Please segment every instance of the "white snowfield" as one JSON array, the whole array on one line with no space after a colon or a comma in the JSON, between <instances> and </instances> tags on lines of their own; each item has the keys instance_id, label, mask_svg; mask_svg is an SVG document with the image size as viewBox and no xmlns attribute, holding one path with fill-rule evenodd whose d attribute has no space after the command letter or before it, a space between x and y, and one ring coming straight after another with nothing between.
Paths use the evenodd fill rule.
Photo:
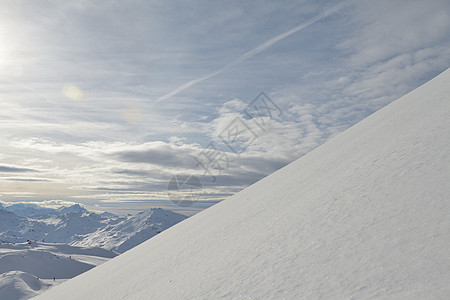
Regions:
<instances>
[{"instance_id":1,"label":"white snowfield","mask_svg":"<svg viewBox=\"0 0 450 300\"><path fill-rule=\"evenodd\" d=\"M230 198L168 229L150 240L95 268L40 295L37 299L317 299L450 299L450 69L434 79L384 108L301 158Z\"/></svg>"}]
</instances>

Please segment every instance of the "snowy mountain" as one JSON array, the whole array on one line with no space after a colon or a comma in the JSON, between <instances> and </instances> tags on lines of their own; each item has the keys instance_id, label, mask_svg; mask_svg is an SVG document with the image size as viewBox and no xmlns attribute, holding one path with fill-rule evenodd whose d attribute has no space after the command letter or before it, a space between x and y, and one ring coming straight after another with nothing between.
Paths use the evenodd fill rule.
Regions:
<instances>
[{"instance_id":1,"label":"snowy mountain","mask_svg":"<svg viewBox=\"0 0 450 300\"><path fill-rule=\"evenodd\" d=\"M366 299L371 298L394 299L448 299L450 295L450 184L450 68L436 78L394 102L287 166L222 202L196 215L104 264L42 294L37 299L239 299Z\"/></svg>"},{"instance_id":2,"label":"snowy mountain","mask_svg":"<svg viewBox=\"0 0 450 300\"><path fill-rule=\"evenodd\" d=\"M88 213L88 211L84 208L79 205L79 204L75 204L69 207L62 207L59 209L58 210L58 214L65 214L72 213L81 214Z\"/></svg>"},{"instance_id":3,"label":"snowy mountain","mask_svg":"<svg viewBox=\"0 0 450 300\"><path fill-rule=\"evenodd\" d=\"M84 248L58 244L30 243L32 244L24 243L22 244L0 244L0 299L16 300L17 299L28 299L48 289L82 273L118 255L113 252L98 248Z\"/></svg>"},{"instance_id":4,"label":"snowy mountain","mask_svg":"<svg viewBox=\"0 0 450 300\"><path fill-rule=\"evenodd\" d=\"M106 249L110 249L120 253L122 253L132 248L181 221L186 220L186 216L162 209L152 209L138 213L133 216L123 217L123 219L115 218L107 218L112 221L94 232L82 237L80 241L73 241L71 245L88 246L98 246Z\"/></svg>"},{"instance_id":5,"label":"snowy mountain","mask_svg":"<svg viewBox=\"0 0 450 300\"><path fill-rule=\"evenodd\" d=\"M0 242L19 243L29 240L51 243L62 243L72 245L90 247L101 247L119 252L124 252L186 218L186 216L161 209L151 209L136 215L118 216L111 214L97 214L89 211L77 204L70 207L63 207L59 209L43 209L38 206L20 205L16 204L0 210Z\"/></svg>"},{"instance_id":6,"label":"snowy mountain","mask_svg":"<svg viewBox=\"0 0 450 300\"><path fill-rule=\"evenodd\" d=\"M7 207L7 210L19 216L23 216L25 217L42 215L54 213L56 211L55 210L48 208L42 207L38 205L34 204L30 204L18 203L17 204L13 204ZM4 208L0 203L0 209Z\"/></svg>"}]
</instances>

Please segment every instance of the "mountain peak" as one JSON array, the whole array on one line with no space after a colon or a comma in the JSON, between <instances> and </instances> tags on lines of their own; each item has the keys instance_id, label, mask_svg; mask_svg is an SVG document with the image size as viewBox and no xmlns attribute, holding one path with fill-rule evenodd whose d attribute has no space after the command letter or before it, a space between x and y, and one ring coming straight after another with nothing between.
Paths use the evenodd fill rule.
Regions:
<instances>
[{"instance_id":1,"label":"mountain peak","mask_svg":"<svg viewBox=\"0 0 450 300\"><path fill-rule=\"evenodd\" d=\"M88 210L83 207L79 204L75 204L73 205L68 207L64 206L58 209L59 214L76 213L82 214L84 213L88 213Z\"/></svg>"}]
</instances>

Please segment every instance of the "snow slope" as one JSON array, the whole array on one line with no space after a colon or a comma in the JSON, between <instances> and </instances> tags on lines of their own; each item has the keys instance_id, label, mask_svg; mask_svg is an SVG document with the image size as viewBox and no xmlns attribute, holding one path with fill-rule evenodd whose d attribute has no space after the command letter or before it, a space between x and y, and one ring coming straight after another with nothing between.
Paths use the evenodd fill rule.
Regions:
<instances>
[{"instance_id":1,"label":"snow slope","mask_svg":"<svg viewBox=\"0 0 450 300\"><path fill-rule=\"evenodd\" d=\"M53 286L61 283L107 261L118 255L114 252L99 248L86 248L76 247L60 244L24 243L22 244L0 244L0 299L6 299L10 300L21 299L28 299L44 291Z\"/></svg>"},{"instance_id":2,"label":"snow slope","mask_svg":"<svg viewBox=\"0 0 450 300\"><path fill-rule=\"evenodd\" d=\"M448 299L450 294L450 68L436 78L389 105L296 161L226 200L174 226L155 237L106 263L40 295L38 299L257 299L364 299L371 298L394 299Z\"/></svg>"}]
</instances>

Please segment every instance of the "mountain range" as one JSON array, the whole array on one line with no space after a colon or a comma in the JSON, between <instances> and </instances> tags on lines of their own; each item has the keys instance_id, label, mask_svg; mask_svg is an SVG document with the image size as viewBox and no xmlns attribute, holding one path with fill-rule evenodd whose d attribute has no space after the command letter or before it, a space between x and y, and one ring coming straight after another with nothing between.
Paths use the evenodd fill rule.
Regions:
<instances>
[{"instance_id":1,"label":"mountain range","mask_svg":"<svg viewBox=\"0 0 450 300\"><path fill-rule=\"evenodd\" d=\"M186 216L159 208L146 210L135 215L116 216L110 213L99 214L87 210L78 204L57 209L46 208L36 205L19 203L0 207L0 243L21 243L29 240L50 243L62 243L73 246L92 247L99 247L121 253L126 251L161 232L186 218Z\"/></svg>"}]
</instances>

